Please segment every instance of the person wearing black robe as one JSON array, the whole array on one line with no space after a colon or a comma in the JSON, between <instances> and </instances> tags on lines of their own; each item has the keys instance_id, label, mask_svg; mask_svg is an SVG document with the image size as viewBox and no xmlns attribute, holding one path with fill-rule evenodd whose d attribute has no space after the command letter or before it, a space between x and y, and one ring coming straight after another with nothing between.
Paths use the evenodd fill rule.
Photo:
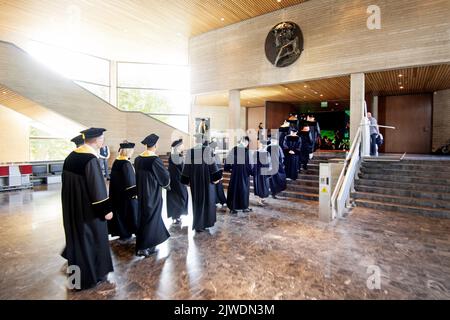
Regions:
<instances>
[{"instance_id":1,"label":"person wearing black robe","mask_svg":"<svg viewBox=\"0 0 450 320\"><path fill-rule=\"evenodd\" d=\"M172 219L174 224L181 224L181 215L188 215L188 191L186 186L181 183L181 175L183 168L183 163L184 163L182 151L183 140L180 139L173 142L171 146L172 150L169 160L169 166L168 168L170 176L170 190L167 191L167 216Z\"/></svg>"},{"instance_id":2,"label":"person wearing black robe","mask_svg":"<svg viewBox=\"0 0 450 320\"><path fill-rule=\"evenodd\" d=\"M319 124L316 120L315 116L310 114L307 118L307 125L309 126L311 134L312 146L312 152L315 152L318 148L319 147L318 142L321 137L321 133Z\"/></svg>"},{"instance_id":3,"label":"person wearing black robe","mask_svg":"<svg viewBox=\"0 0 450 320\"><path fill-rule=\"evenodd\" d=\"M270 184L269 180L271 176L270 174L271 168L271 163L270 154L265 147L267 144L267 140L259 140L259 149L253 153L253 178L254 192L255 196L259 197L259 203L261 206L265 206L264 199L270 196Z\"/></svg>"},{"instance_id":4,"label":"person wearing black robe","mask_svg":"<svg viewBox=\"0 0 450 320\"><path fill-rule=\"evenodd\" d=\"M210 147L203 143L205 139L204 134L195 134L196 145L187 151L181 178L182 183L190 186L192 198L193 214L193 223L192 228L198 232L202 232L211 227L213 227L216 221L216 190L215 186L222 178L222 172L219 168L213 156Z\"/></svg>"},{"instance_id":5,"label":"person wearing black robe","mask_svg":"<svg viewBox=\"0 0 450 320\"><path fill-rule=\"evenodd\" d=\"M111 204L107 194L107 190L98 158L98 149L102 146L104 139L103 133L106 129L98 128L91 128L82 132L85 144L70 153L64 162L62 176L62 189L61 193L63 221L66 245L62 255L68 262L68 266L78 266L80 270L80 284L75 283L75 289L87 289L95 286L100 282L106 280L108 273L113 271L113 267L108 239L107 220L112 219Z\"/></svg>"},{"instance_id":6,"label":"person wearing black robe","mask_svg":"<svg viewBox=\"0 0 450 320\"><path fill-rule=\"evenodd\" d=\"M155 153L157 147L156 144L159 138L156 134L151 134L144 139L141 143L147 146L147 150L138 156L135 160L136 179L138 200L138 206L139 224L136 236L136 255L146 257L156 253L156 246L162 243L168 239L170 235L164 224L161 214L163 205L162 192L162 188L170 189L170 176L161 159Z\"/></svg>"},{"instance_id":7,"label":"person wearing black robe","mask_svg":"<svg viewBox=\"0 0 450 320\"><path fill-rule=\"evenodd\" d=\"M267 150L270 154L272 166L273 170L277 170L277 172L270 177L269 181L270 189L272 197L276 199L276 195L282 191L286 190L287 186L286 179L286 174L284 166L284 155L282 150L280 146L275 144L277 140L273 139L267 148Z\"/></svg>"},{"instance_id":8,"label":"person wearing black robe","mask_svg":"<svg viewBox=\"0 0 450 320\"><path fill-rule=\"evenodd\" d=\"M113 164L110 175L109 195L111 200L114 217L108 223L109 233L113 236L119 236L121 241L125 241L131 239L132 235L136 234L138 222L136 178L134 169L130 159L133 153L135 144L128 142L120 143L119 155Z\"/></svg>"},{"instance_id":9,"label":"person wearing black robe","mask_svg":"<svg viewBox=\"0 0 450 320\"><path fill-rule=\"evenodd\" d=\"M313 144L311 136L310 127L306 125L302 129L300 133L301 144L300 153L300 162L301 168L305 171L307 170L307 166L310 158L310 153L311 155L313 151L312 146Z\"/></svg>"},{"instance_id":10,"label":"person wearing black robe","mask_svg":"<svg viewBox=\"0 0 450 320\"><path fill-rule=\"evenodd\" d=\"M289 122L285 121L280 127L278 130L278 142L279 146L282 146L284 141L284 138L289 134L290 126Z\"/></svg>"},{"instance_id":11,"label":"person wearing black robe","mask_svg":"<svg viewBox=\"0 0 450 320\"><path fill-rule=\"evenodd\" d=\"M216 185L215 183L216 195L216 205L220 205L222 207L226 206L226 202L227 202L225 194L222 180L220 180ZM215 151L217 147L217 143L216 141L212 141L209 145L210 149L211 147L212 155L216 158L216 162L219 168L219 169L223 171L222 165L219 157L215 153Z\"/></svg>"},{"instance_id":12,"label":"person wearing black robe","mask_svg":"<svg viewBox=\"0 0 450 320\"><path fill-rule=\"evenodd\" d=\"M283 144L283 148L285 155L285 165L286 175L287 179L295 180L298 178L298 174L300 162L299 156L300 157L301 140L297 134L297 130L291 127L290 135L286 136Z\"/></svg>"},{"instance_id":13,"label":"person wearing black robe","mask_svg":"<svg viewBox=\"0 0 450 320\"><path fill-rule=\"evenodd\" d=\"M294 114L290 114L288 120L291 129L295 129L298 130L299 128L299 121L298 116Z\"/></svg>"},{"instance_id":14,"label":"person wearing black robe","mask_svg":"<svg viewBox=\"0 0 450 320\"><path fill-rule=\"evenodd\" d=\"M244 212L249 212L253 210L249 208L250 182L250 177L253 173L253 168L250 159L248 147L250 140L248 137L243 137L238 145L231 149L227 156L224 171L231 172L231 176L227 192L227 206L232 214L237 214L237 210L241 210Z\"/></svg>"}]
</instances>

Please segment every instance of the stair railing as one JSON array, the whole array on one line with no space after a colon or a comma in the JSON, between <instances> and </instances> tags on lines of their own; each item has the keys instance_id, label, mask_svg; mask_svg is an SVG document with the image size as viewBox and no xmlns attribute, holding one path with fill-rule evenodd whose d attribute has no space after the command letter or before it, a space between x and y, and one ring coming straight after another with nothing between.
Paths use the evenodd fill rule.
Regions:
<instances>
[{"instance_id":1,"label":"stair railing","mask_svg":"<svg viewBox=\"0 0 450 320\"><path fill-rule=\"evenodd\" d=\"M350 196L350 192L352 187L361 157L360 151L361 145L362 135L362 131L361 127L359 127L356 134L356 138L353 142L349 151L344 161L344 165L331 198L331 205L333 213L333 216L340 218L342 217L347 203Z\"/></svg>"}]
</instances>

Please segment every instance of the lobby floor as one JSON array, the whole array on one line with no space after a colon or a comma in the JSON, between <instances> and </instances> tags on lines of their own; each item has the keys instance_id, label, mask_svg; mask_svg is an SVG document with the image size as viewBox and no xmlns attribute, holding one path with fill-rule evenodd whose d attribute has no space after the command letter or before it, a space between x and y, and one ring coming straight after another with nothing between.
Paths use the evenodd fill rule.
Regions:
<instances>
[{"instance_id":1,"label":"lobby floor","mask_svg":"<svg viewBox=\"0 0 450 320\"><path fill-rule=\"evenodd\" d=\"M183 228L170 226L171 238L160 246L158 254L146 259L135 257L133 243L125 244L111 241L115 272L109 275L109 282L101 284L97 288L80 292L71 292L66 289L65 260L59 256L64 244L60 199L60 187L56 185L40 189L0 193L0 299L450 299L450 221L398 213L382 212L356 208L344 219L328 224L317 221L318 204L313 202L291 202L270 199L266 208L258 207L252 198L254 212L235 216L218 209L218 224L208 233L195 234L189 229L190 215L185 219ZM380 275L380 289L370 289L370 280L375 279L378 270Z\"/></svg>"}]
</instances>

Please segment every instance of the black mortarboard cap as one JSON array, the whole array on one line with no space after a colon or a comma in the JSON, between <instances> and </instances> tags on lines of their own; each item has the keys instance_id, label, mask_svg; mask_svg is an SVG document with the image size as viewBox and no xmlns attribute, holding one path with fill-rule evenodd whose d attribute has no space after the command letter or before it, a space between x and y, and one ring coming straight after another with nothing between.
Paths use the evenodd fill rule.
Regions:
<instances>
[{"instance_id":1,"label":"black mortarboard cap","mask_svg":"<svg viewBox=\"0 0 450 320\"><path fill-rule=\"evenodd\" d=\"M181 139L179 139L175 141L171 144L171 148L172 146L173 148L178 146L183 143L183 140Z\"/></svg>"},{"instance_id":2,"label":"black mortarboard cap","mask_svg":"<svg viewBox=\"0 0 450 320\"><path fill-rule=\"evenodd\" d=\"M81 133L84 140L89 139L96 138L102 135L103 133L103 132L107 131L106 129L102 128L90 128L80 132Z\"/></svg>"},{"instance_id":3,"label":"black mortarboard cap","mask_svg":"<svg viewBox=\"0 0 450 320\"><path fill-rule=\"evenodd\" d=\"M120 149L131 149L135 147L135 143L127 142L122 143L120 145Z\"/></svg>"},{"instance_id":4,"label":"black mortarboard cap","mask_svg":"<svg viewBox=\"0 0 450 320\"><path fill-rule=\"evenodd\" d=\"M79 135L77 136L72 139L71 138L71 142L75 143L76 146L79 146L84 144L84 141L82 135Z\"/></svg>"},{"instance_id":5,"label":"black mortarboard cap","mask_svg":"<svg viewBox=\"0 0 450 320\"><path fill-rule=\"evenodd\" d=\"M151 147L155 146L155 145L159 139L159 136L155 135L157 134L152 134L148 136L141 142L141 143L149 147Z\"/></svg>"}]
</instances>

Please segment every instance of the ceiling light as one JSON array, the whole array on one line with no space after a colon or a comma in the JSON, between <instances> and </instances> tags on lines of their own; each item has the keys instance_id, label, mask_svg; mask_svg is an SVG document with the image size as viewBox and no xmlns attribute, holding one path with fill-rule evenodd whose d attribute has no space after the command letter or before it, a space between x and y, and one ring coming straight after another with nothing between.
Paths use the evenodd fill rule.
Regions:
<instances>
[{"instance_id":1,"label":"ceiling light","mask_svg":"<svg viewBox=\"0 0 450 320\"><path fill-rule=\"evenodd\" d=\"M306 98L306 96L303 97Z\"/></svg>"},{"instance_id":2,"label":"ceiling light","mask_svg":"<svg viewBox=\"0 0 450 320\"><path fill-rule=\"evenodd\" d=\"M307 88L309 86L305 85L304 84L304 88Z\"/></svg>"},{"instance_id":3,"label":"ceiling light","mask_svg":"<svg viewBox=\"0 0 450 320\"><path fill-rule=\"evenodd\" d=\"M398 77L403 77L403 75L401 74L399 74Z\"/></svg>"},{"instance_id":4,"label":"ceiling light","mask_svg":"<svg viewBox=\"0 0 450 320\"><path fill-rule=\"evenodd\" d=\"M222 17L220 20L223 21L226 19Z\"/></svg>"},{"instance_id":5,"label":"ceiling light","mask_svg":"<svg viewBox=\"0 0 450 320\"><path fill-rule=\"evenodd\" d=\"M402 86L400 86L400 89L404 89L404 87Z\"/></svg>"},{"instance_id":6,"label":"ceiling light","mask_svg":"<svg viewBox=\"0 0 450 320\"><path fill-rule=\"evenodd\" d=\"M285 90L289 90L286 86Z\"/></svg>"},{"instance_id":7,"label":"ceiling light","mask_svg":"<svg viewBox=\"0 0 450 320\"><path fill-rule=\"evenodd\" d=\"M281 0L277 0L278 3L281 3L283 1Z\"/></svg>"},{"instance_id":8,"label":"ceiling light","mask_svg":"<svg viewBox=\"0 0 450 320\"><path fill-rule=\"evenodd\" d=\"M4 91L3 90L2 94L6 94L8 92Z\"/></svg>"},{"instance_id":9,"label":"ceiling light","mask_svg":"<svg viewBox=\"0 0 450 320\"><path fill-rule=\"evenodd\" d=\"M338 104L340 103L335 103L336 106L340 105Z\"/></svg>"},{"instance_id":10,"label":"ceiling light","mask_svg":"<svg viewBox=\"0 0 450 320\"><path fill-rule=\"evenodd\" d=\"M323 97L323 94L320 94L321 97Z\"/></svg>"}]
</instances>

